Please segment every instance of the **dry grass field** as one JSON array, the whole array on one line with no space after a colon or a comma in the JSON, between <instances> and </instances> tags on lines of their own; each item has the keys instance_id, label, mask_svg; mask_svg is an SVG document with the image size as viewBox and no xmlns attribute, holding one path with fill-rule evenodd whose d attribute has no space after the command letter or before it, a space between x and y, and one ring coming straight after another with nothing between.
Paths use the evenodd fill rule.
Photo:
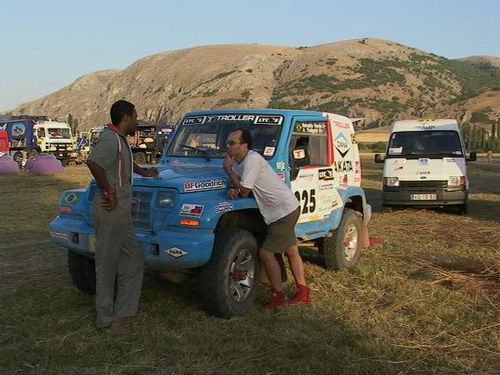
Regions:
<instances>
[{"instance_id":1,"label":"dry grass field","mask_svg":"<svg viewBox=\"0 0 500 375\"><path fill-rule=\"evenodd\" d=\"M131 335L119 338L108 337L94 327L93 296L83 294L72 286L66 263L66 251L50 242L48 235L48 225L55 215L55 203L61 191L88 184L89 175L85 167L69 167L63 174L0 176L1 225L0 230L0 374L381 374L500 374L499 324L500 212L500 163L474 162L469 168L472 191L468 216L460 216L449 210L405 209L386 211L380 207L380 182L382 167L373 163L371 154L363 158L364 186L374 210L369 236L380 238L384 243L365 250L354 270L337 272L328 271L320 266L313 249L302 249L306 262L306 276L311 286L314 303L311 307L294 307L266 313L260 305L267 297L267 287L260 290L257 305L237 318L224 320L208 316L203 309L195 278L181 284L168 282L148 270L145 275L140 315Z\"/></svg>"}]
</instances>

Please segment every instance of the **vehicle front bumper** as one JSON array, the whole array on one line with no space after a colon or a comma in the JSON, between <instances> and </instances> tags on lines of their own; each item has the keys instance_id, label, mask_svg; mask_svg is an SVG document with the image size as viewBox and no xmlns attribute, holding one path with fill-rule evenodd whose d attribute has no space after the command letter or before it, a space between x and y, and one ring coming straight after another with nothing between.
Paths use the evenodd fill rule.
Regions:
<instances>
[{"instance_id":1,"label":"vehicle front bumper","mask_svg":"<svg viewBox=\"0 0 500 375\"><path fill-rule=\"evenodd\" d=\"M412 189L398 189L398 187L384 187L383 196L383 205L399 205L422 206L426 206L430 207L434 206L455 205L464 204L467 199L467 191L463 190L458 190L458 188L454 188L454 190L448 191L444 189L436 189L432 191L424 191ZM424 195L435 194L436 199L415 200L411 197L417 194Z\"/></svg>"},{"instance_id":2,"label":"vehicle front bumper","mask_svg":"<svg viewBox=\"0 0 500 375\"><path fill-rule=\"evenodd\" d=\"M172 226L155 234L149 231L136 231L136 235L145 257L146 265L155 270L162 271L192 269L206 264L211 257L215 236L212 230ZM72 218L57 216L49 226L51 240L55 243L87 257L94 257L95 250L94 245L94 230L79 215Z\"/></svg>"}]
</instances>

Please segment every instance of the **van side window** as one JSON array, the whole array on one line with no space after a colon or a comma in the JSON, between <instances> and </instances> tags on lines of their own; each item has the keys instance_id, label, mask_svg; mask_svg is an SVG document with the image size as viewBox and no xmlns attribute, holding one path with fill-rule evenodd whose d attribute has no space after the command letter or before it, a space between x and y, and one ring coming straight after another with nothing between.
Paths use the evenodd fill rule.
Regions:
<instances>
[{"instance_id":1,"label":"van side window","mask_svg":"<svg viewBox=\"0 0 500 375\"><path fill-rule=\"evenodd\" d=\"M38 139L45 137L45 129L43 128L38 128L37 131L37 138L40 138Z\"/></svg>"},{"instance_id":2,"label":"van side window","mask_svg":"<svg viewBox=\"0 0 500 375\"><path fill-rule=\"evenodd\" d=\"M327 125L326 121L316 121L314 122L295 122L290 146L291 150L302 148L306 150L309 161L308 165L313 166L328 166L328 148ZM293 165L293 161L291 160L291 165ZM292 157L292 152L289 153Z\"/></svg>"}]
</instances>

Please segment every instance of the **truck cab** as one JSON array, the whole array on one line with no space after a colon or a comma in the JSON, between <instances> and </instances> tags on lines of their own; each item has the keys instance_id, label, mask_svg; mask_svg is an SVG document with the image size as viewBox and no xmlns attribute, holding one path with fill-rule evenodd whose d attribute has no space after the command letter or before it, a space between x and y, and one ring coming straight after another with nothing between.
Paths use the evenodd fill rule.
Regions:
<instances>
[{"instance_id":1,"label":"truck cab","mask_svg":"<svg viewBox=\"0 0 500 375\"><path fill-rule=\"evenodd\" d=\"M295 231L299 241L313 241L329 268L336 269L354 267L363 246L367 246L368 238L367 225L371 216L371 208L361 187L361 167L358 149L351 120L343 116L313 111L257 109L236 110L213 110L188 113L182 118L157 167L159 175L153 179L134 176L133 191L133 217L137 236L149 267L158 271L196 271L200 273L202 295L210 312L217 316L228 318L245 310L253 303L257 292L260 268L257 252L266 230L265 224L253 197L230 200L226 194L230 184L222 166L226 152L226 141L230 132L238 127L248 128L254 140L253 149L265 158L284 182L290 187L300 202L301 214ZM50 225L50 236L54 242L68 249L68 257L73 281L82 290L92 291L95 287L95 276L92 272L95 241L91 208L96 190L95 182L91 181L87 188L62 192L58 205L59 214Z\"/></svg>"},{"instance_id":2,"label":"truck cab","mask_svg":"<svg viewBox=\"0 0 500 375\"><path fill-rule=\"evenodd\" d=\"M450 119L440 119L438 120L409 120L397 121L393 123L384 159L379 154L375 154L375 162L384 163L383 178L383 206L396 206L401 205L426 207L447 206L451 205L456 206L460 213L466 213L469 187L466 170L466 161L476 161L476 155L473 151L467 159L464 143L456 120Z\"/></svg>"},{"instance_id":3,"label":"truck cab","mask_svg":"<svg viewBox=\"0 0 500 375\"><path fill-rule=\"evenodd\" d=\"M73 150L76 142L73 138L71 128L68 123L53 121L41 121L34 125L33 130L36 137L37 147L38 152L45 153L52 153L65 167L71 159L76 159L76 155L73 155Z\"/></svg>"}]
</instances>

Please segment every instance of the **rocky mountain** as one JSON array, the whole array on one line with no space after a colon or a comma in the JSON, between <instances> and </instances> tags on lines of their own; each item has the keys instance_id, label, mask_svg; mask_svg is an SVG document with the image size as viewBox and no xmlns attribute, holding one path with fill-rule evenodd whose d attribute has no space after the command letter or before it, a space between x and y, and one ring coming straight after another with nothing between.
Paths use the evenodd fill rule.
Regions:
<instances>
[{"instance_id":1,"label":"rocky mountain","mask_svg":"<svg viewBox=\"0 0 500 375\"><path fill-rule=\"evenodd\" d=\"M386 40L366 38L298 48L263 45L212 45L165 52L142 58L123 70L108 70L87 74L61 90L15 108L11 113L16 114L45 115L65 120L70 112L84 130L107 122L109 107L115 100L126 99L136 104L139 118L146 121L177 121L185 111L207 108L304 108L335 112L351 117L362 118L366 128L388 125L394 119L429 117L451 117L463 121L476 121L485 125L498 120L500 112L500 57L474 57L458 60L451 60Z\"/></svg>"}]
</instances>

